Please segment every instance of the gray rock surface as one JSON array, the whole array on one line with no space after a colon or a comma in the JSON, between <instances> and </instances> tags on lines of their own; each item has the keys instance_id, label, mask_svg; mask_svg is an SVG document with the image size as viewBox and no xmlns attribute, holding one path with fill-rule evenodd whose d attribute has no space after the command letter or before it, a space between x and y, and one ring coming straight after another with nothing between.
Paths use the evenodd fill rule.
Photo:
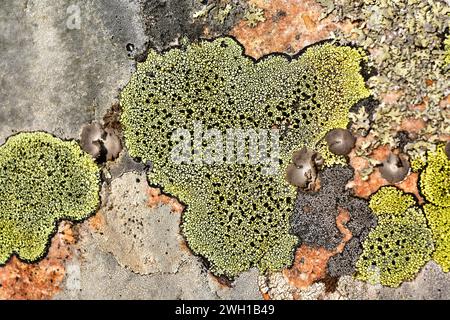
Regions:
<instances>
[{"instance_id":1,"label":"gray rock surface","mask_svg":"<svg viewBox=\"0 0 450 320\"><path fill-rule=\"evenodd\" d=\"M66 276L63 289L55 298L60 299L238 299L261 299L257 281L258 271L253 269L240 275L229 287L222 285L208 272L199 258L191 254L185 245L180 233L180 213L171 213L169 205L161 205L155 208L148 207L148 186L145 173L127 172L112 181L109 186L104 186L102 193L102 208L98 214L102 216L103 222L97 231L89 226L89 221L82 224L79 231L79 240L75 256L66 265Z\"/></svg>"},{"instance_id":2,"label":"gray rock surface","mask_svg":"<svg viewBox=\"0 0 450 320\"><path fill-rule=\"evenodd\" d=\"M119 265L113 255L102 250L89 231L85 230L88 234L83 234L78 257L73 258L67 268L68 273L66 277L62 291L53 298L58 299L165 299L213 299L218 298L210 288L207 271L203 269L201 263L194 257L188 262L181 266L175 274L157 273L150 275L139 275Z\"/></svg>"},{"instance_id":3,"label":"gray rock surface","mask_svg":"<svg viewBox=\"0 0 450 320\"><path fill-rule=\"evenodd\" d=\"M356 280L349 276L345 276L339 279L337 290L335 290L348 299L370 299L389 300L398 299L403 300L416 299L420 300L441 299L450 299L450 275L443 272L441 268L433 261L429 261L422 269L413 281L403 283L397 288L390 288L379 285L373 285Z\"/></svg>"},{"instance_id":4,"label":"gray rock surface","mask_svg":"<svg viewBox=\"0 0 450 320\"><path fill-rule=\"evenodd\" d=\"M104 251L112 253L120 265L140 274L163 273L176 273L182 264L186 262L190 254L184 246L184 241L180 234L179 226L181 217L180 213L172 213L169 206L159 206L155 208L148 208L148 186L145 173L137 173L129 172L112 181L110 187L103 187L103 207L100 212L104 217L105 223L94 237Z\"/></svg>"},{"instance_id":5,"label":"gray rock surface","mask_svg":"<svg viewBox=\"0 0 450 320\"><path fill-rule=\"evenodd\" d=\"M233 300L261 300L262 296L259 290L258 285L259 270L255 268L253 268L241 274L236 278L231 287L227 287L221 286L217 291L217 295L220 299ZM213 284L217 287L216 283ZM215 282L215 280L212 281Z\"/></svg>"},{"instance_id":6,"label":"gray rock surface","mask_svg":"<svg viewBox=\"0 0 450 320\"><path fill-rule=\"evenodd\" d=\"M140 15L141 5L135 0L89 0L78 2L67 0L4 0L0 7L0 68L2 72L0 83L0 144L13 132L43 130L64 138L77 138L82 125L102 118L106 111L117 99L120 89L126 84L135 68L133 56L143 50L147 38L144 32L144 24ZM131 54L127 49L128 42L134 44L134 50Z\"/></svg>"}]
</instances>

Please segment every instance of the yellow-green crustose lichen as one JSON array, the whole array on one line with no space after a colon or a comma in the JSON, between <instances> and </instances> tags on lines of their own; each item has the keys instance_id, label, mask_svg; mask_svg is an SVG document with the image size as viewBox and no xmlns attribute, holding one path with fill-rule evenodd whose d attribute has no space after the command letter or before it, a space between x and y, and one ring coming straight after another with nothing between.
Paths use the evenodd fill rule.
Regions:
<instances>
[{"instance_id":1,"label":"yellow-green crustose lichen","mask_svg":"<svg viewBox=\"0 0 450 320\"><path fill-rule=\"evenodd\" d=\"M98 195L99 187L99 170L89 155L85 154L75 142L65 142L46 133L34 132L36 133L21 133L9 138L4 145L0 146L0 264L4 264L13 253L17 254L19 258L28 261L35 261L44 255L51 235L55 230L55 222L61 219L80 220L85 218L95 210L99 201Z\"/></svg>"},{"instance_id":2,"label":"yellow-green crustose lichen","mask_svg":"<svg viewBox=\"0 0 450 320\"><path fill-rule=\"evenodd\" d=\"M188 206L183 215L182 231L192 251L206 258L215 274L232 277L256 264L261 270L281 268L291 263L297 238L289 233L289 221L295 201L296 189L285 181L284 173L293 153L303 146L314 148L330 128L347 127L349 108L361 99L369 95L360 72L360 64L363 59L361 52L349 47L339 47L329 43L311 47L298 57L290 59L282 55L270 55L257 62L243 55L243 48L232 38L220 38L213 41L204 41L171 50L162 54L150 50L147 61L138 65L138 69L121 95L122 121L127 146L131 155L153 163L152 172L148 174L150 183L162 186L164 191L177 197ZM218 140L204 134L205 129L213 129L222 134L224 145L226 132L230 128L252 130L279 128L279 154L274 161L281 166L275 174L268 174L267 163L252 164L248 156L244 162L228 161L221 163L225 153L216 157L217 162L208 164L201 160L217 145ZM180 143L171 139L174 130L184 128L195 137L195 121L200 121L203 128L203 149L188 141L190 162L175 163L171 157L171 149ZM245 146L248 140L243 133L234 132L236 139L243 139ZM271 137L267 136L270 147L274 150ZM235 149L230 148L235 157Z\"/></svg>"},{"instance_id":3,"label":"yellow-green crustose lichen","mask_svg":"<svg viewBox=\"0 0 450 320\"><path fill-rule=\"evenodd\" d=\"M411 159L411 170L414 172L419 172L425 167L426 163L427 162L423 159L419 157L418 157Z\"/></svg>"},{"instance_id":4,"label":"yellow-green crustose lichen","mask_svg":"<svg viewBox=\"0 0 450 320\"><path fill-rule=\"evenodd\" d=\"M446 38L444 42L445 50L445 58L444 60L445 66L449 66L450 64L450 33Z\"/></svg>"},{"instance_id":5,"label":"yellow-green crustose lichen","mask_svg":"<svg viewBox=\"0 0 450 320\"><path fill-rule=\"evenodd\" d=\"M410 207L415 204L415 200L411 194L406 194L402 191L394 187L387 186L382 188L376 193L371 197L370 201L369 206L377 215L386 214L400 214L406 211Z\"/></svg>"},{"instance_id":6,"label":"yellow-green crustose lichen","mask_svg":"<svg viewBox=\"0 0 450 320\"><path fill-rule=\"evenodd\" d=\"M412 280L421 267L430 259L433 251L433 240L431 231L427 226L427 221L420 207L414 206L409 195L397 193L390 187L382 187L374 196L375 200L369 204L378 218L378 224L375 229L371 231L368 237L363 244L363 252L357 263L357 278L375 284L379 283L386 286L395 287L399 286L403 281Z\"/></svg>"},{"instance_id":7,"label":"yellow-green crustose lichen","mask_svg":"<svg viewBox=\"0 0 450 320\"><path fill-rule=\"evenodd\" d=\"M446 272L450 271L450 161L445 152L445 144L439 144L435 151L429 151L427 154L427 167L421 172L420 179L420 184L421 190L425 197L428 203L424 205L424 210L430 227L432 231L435 242L436 249L432 257L442 268Z\"/></svg>"},{"instance_id":8,"label":"yellow-green crustose lichen","mask_svg":"<svg viewBox=\"0 0 450 320\"><path fill-rule=\"evenodd\" d=\"M433 234L433 237L435 241L435 251L433 254L433 258L442 268L446 272L450 271L450 207L441 207L430 204L426 204L424 207L425 214Z\"/></svg>"},{"instance_id":9,"label":"yellow-green crustose lichen","mask_svg":"<svg viewBox=\"0 0 450 320\"><path fill-rule=\"evenodd\" d=\"M427 165L420 175L420 188L427 201L428 201L437 206L450 207L450 160L445 153L445 145L441 143L434 152L428 152L427 157Z\"/></svg>"}]
</instances>

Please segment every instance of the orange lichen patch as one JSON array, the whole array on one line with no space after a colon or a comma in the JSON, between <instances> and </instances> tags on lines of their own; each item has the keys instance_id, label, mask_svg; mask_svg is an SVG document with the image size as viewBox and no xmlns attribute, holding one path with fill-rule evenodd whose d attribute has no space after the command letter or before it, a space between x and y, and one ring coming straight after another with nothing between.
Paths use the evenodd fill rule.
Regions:
<instances>
[{"instance_id":1,"label":"orange lichen patch","mask_svg":"<svg viewBox=\"0 0 450 320\"><path fill-rule=\"evenodd\" d=\"M346 223L350 221L350 216L348 211L342 208L338 208L339 212L339 214L336 219L336 224L339 231L343 234L343 238L341 242L336 249L334 253L335 254L344 252L343 251L346 243L351 240L352 236L352 234L350 230L345 226Z\"/></svg>"},{"instance_id":2,"label":"orange lichen patch","mask_svg":"<svg viewBox=\"0 0 450 320\"><path fill-rule=\"evenodd\" d=\"M355 170L354 179L347 186L353 189L355 195L362 198L368 198L374 193L382 186L392 185L382 177L378 169L376 167L373 173L369 175L367 180L363 180L360 173ZM419 202L419 203L423 203L423 199L420 194L417 187L418 179L418 173L410 173L403 181L394 185L406 192L414 194ZM356 161L351 162L351 166L355 165Z\"/></svg>"},{"instance_id":3,"label":"orange lichen patch","mask_svg":"<svg viewBox=\"0 0 450 320\"><path fill-rule=\"evenodd\" d=\"M377 168L369 175L367 180L363 180L361 172L369 167L369 161L363 158L356 156L355 150L349 155L350 159L350 164L354 169L355 171L353 180L347 185L348 188L352 188L356 196L363 198L367 198L378 190L381 186L391 185L388 181L383 178ZM403 181L394 185L406 192L414 194L420 203L424 201L418 190L418 173L410 173ZM388 146L380 146L374 150L369 157L380 162L386 159L391 151ZM369 136L367 137L358 137L356 144L359 147L365 140L373 138Z\"/></svg>"},{"instance_id":4,"label":"orange lichen patch","mask_svg":"<svg viewBox=\"0 0 450 320\"><path fill-rule=\"evenodd\" d=\"M314 0L274 0L270 1L262 0L252 0L248 1L255 6L264 10L265 21L258 23L256 27L250 27L244 19L235 26L231 32L244 46L247 54L255 58L258 58L266 54L274 52L283 52L292 54L300 50L306 46L322 40L330 38L331 32L339 28L346 30L351 30L351 23L339 25L333 22L331 16L319 21L319 18L325 9Z\"/></svg>"},{"instance_id":5,"label":"orange lichen patch","mask_svg":"<svg viewBox=\"0 0 450 320\"><path fill-rule=\"evenodd\" d=\"M427 97L425 97L422 103L410 105L408 109L420 111L425 111L428 106L429 102L429 98Z\"/></svg>"},{"instance_id":6,"label":"orange lichen patch","mask_svg":"<svg viewBox=\"0 0 450 320\"><path fill-rule=\"evenodd\" d=\"M17 300L33 299L34 300L50 299L60 290L60 286L65 276L65 261L71 257L72 253L70 245L75 243L76 239L71 224L67 222L62 222L59 226L57 234L53 237L49 251L46 257L38 263L30 264L22 262L14 256L4 267L0 267L0 299Z\"/></svg>"},{"instance_id":7,"label":"orange lichen patch","mask_svg":"<svg viewBox=\"0 0 450 320\"><path fill-rule=\"evenodd\" d=\"M387 181L381 177L381 175L377 169L371 174L370 174L367 180L363 180L360 174L355 171L355 175L353 181L347 185L352 188L356 196L363 198L368 198L372 194L377 191L380 187L387 184Z\"/></svg>"},{"instance_id":8,"label":"orange lichen patch","mask_svg":"<svg viewBox=\"0 0 450 320\"><path fill-rule=\"evenodd\" d=\"M385 104L389 105L397 103L398 101L404 93L400 90L395 90L397 91L390 91L381 95L381 99Z\"/></svg>"},{"instance_id":9,"label":"orange lichen patch","mask_svg":"<svg viewBox=\"0 0 450 320\"><path fill-rule=\"evenodd\" d=\"M290 284L298 288L306 288L316 281L321 279L325 276L327 263L333 252L327 250L324 248L313 248L306 245L302 245L296 250L294 262L293 266L289 269L283 270L283 274Z\"/></svg>"},{"instance_id":10,"label":"orange lichen patch","mask_svg":"<svg viewBox=\"0 0 450 320\"><path fill-rule=\"evenodd\" d=\"M426 122L423 119L410 117L402 120L398 130L401 130L406 131L412 133L418 133L426 126Z\"/></svg>"},{"instance_id":11,"label":"orange lichen patch","mask_svg":"<svg viewBox=\"0 0 450 320\"><path fill-rule=\"evenodd\" d=\"M147 203L149 207L153 208L161 204L165 204L170 206L171 208L171 212L180 214L184 211L184 206L180 204L177 200L168 196L164 194L161 194L161 190L158 188L149 188L147 192L148 194L148 201Z\"/></svg>"},{"instance_id":12,"label":"orange lichen patch","mask_svg":"<svg viewBox=\"0 0 450 320\"><path fill-rule=\"evenodd\" d=\"M67 221L62 221L58 227L58 232L56 236L61 238L59 243L60 245L62 240L65 244L69 245L74 244L77 242L77 233L73 231L75 230L73 228L73 224Z\"/></svg>"},{"instance_id":13,"label":"orange lichen patch","mask_svg":"<svg viewBox=\"0 0 450 320\"><path fill-rule=\"evenodd\" d=\"M317 26L317 24L306 14L302 14L302 18L305 26L308 31L313 31Z\"/></svg>"},{"instance_id":14,"label":"orange lichen patch","mask_svg":"<svg viewBox=\"0 0 450 320\"><path fill-rule=\"evenodd\" d=\"M373 150L372 155L371 153L371 158L378 161L382 161L386 159L388 156L390 152L390 150L389 146L385 145L383 145Z\"/></svg>"},{"instance_id":15,"label":"orange lichen patch","mask_svg":"<svg viewBox=\"0 0 450 320\"><path fill-rule=\"evenodd\" d=\"M265 301L270 300L271 300L271 298L269 294L270 293L262 293L263 300L267 300Z\"/></svg>"},{"instance_id":16,"label":"orange lichen patch","mask_svg":"<svg viewBox=\"0 0 450 320\"><path fill-rule=\"evenodd\" d=\"M326 275L326 270L329 259L334 255L342 252L346 244L352 237L351 231L344 225L350 220L350 216L347 210L339 208L339 214L336 219L336 223L338 228L343 235L343 238L341 242L335 250L328 250L321 247L317 248L313 248L307 245L302 245L296 250L294 262L292 267L283 270L283 274L291 286L301 289L306 288L316 281L323 279Z\"/></svg>"},{"instance_id":17,"label":"orange lichen patch","mask_svg":"<svg viewBox=\"0 0 450 320\"><path fill-rule=\"evenodd\" d=\"M441 100L439 105L440 105L441 108L445 108L449 106L450 106L450 95L446 96L443 100Z\"/></svg>"},{"instance_id":18,"label":"orange lichen patch","mask_svg":"<svg viewBox=\"0 0 450 320\"><path fill-rule=\"evenodd\" d=\"M105 218L103 213L100 209L95 215L90 218L89 217L88 223L91 228L96 231L100 230L103 225L105 224Z\"/></svg>"},{"instance_id":19,"label":"orange lichen patch","mask_svg":"<svg viewBox=\"0 0 450 320\"><path fill-rule=\"evenodd\" d=\"M354 170L354 179L347 184L347 188L352 188L356 196L366 198L379 189L379 187L387 183L387 181L381 177L381 175L376 168L373 173L369 175L367 180L364 180L361 172L366 169L370 166L368 160L362 157L356 156L356 151L364 142L368 142L374 138L370 135L366 137L358 137L356 143L356 147L349 155L350 160L350 164ZM389 153L389 148L386 146L380 146L372 152L371 157L376 160L381 161L385 159Z\"/></svg>"},{"instance_id":20,"label":"orange lichen patch","mask_svg":"<svg viewBox=\"0 0 450 320\"><path fill-rule=\"evenodd\" d=\"M421 204L425 201L424 200L420 194L418 188L418 184L419 174L417 173L410 173L406 178L405 180L404 180L400 183L395 184L398 188L403 190L405 192L414 194L420 204Z\"/></svg>"}]
</instances>

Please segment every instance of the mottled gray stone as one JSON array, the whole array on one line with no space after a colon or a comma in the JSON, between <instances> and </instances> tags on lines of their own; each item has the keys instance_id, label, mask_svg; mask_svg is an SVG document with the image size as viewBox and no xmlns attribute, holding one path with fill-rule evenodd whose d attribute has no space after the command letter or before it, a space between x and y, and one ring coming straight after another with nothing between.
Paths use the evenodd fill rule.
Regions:
<instances>
[{"instance_id":1,"label":"mottled gray stone","mask_svg":"<svg viewBox=\"0 0 450 320\"><path fill-rule=\"evenodd\" d=\"M291 219L292 231L305 244L314 247L323 247L329 250L333 250L341 243L343 235L336 226L336 218L339 213L339 208L346 210L350 216L350 221L345 224L352 234L352 237L345 246L343 252L333 256L328 263L328 273L334 277L353 274L356 262L362 251L361 243L367 236L369 232L376 224L376 219L369 208L367 201L353 196L345 187L347 183L353 176L353 168L340 166L334 166L325 169L319 173L321 188L316 192L309 192L299 191L294 212Z\"/></svg>"},{"instance_id":2,"label":"mottled gray stone","mask_svg":"<svg viewBox=\"0 0 450 320\"><path fill-rule=\"evenodd\" d=\"M355 299L372 300L376 299L383 300L391 300L395 299L406 300L423 300L450 299L450 273L444 273L440 267L433 261L429 261L422 269L413 281L404 282L397 288L384 287L380 285L374 285L359 281L350 276L341 277L338 283L337 292L347 299Z\"/></svg>"},{"instance_id":3,"label":"mottled gray stone","mask_svg":"<svg viewBox=\"0 0 450 320\"><path fill-rule=\"evenodd\" d=\"M111 254L103 251L93 237L90 231L85 230L81 239L79 254L70 261L67 268L67 273L62 291L56 295L54 299L117 299L216 299L216 295L210 288L207 271L203 269L200 262L194 257L180 267L177 273L157 273L149 275L139 275L119 265L115 257Z\"/></svg>"},{"instance_id":4,"label":"mottled gray stone","mask_svg":"<svg viewBox=\"0 0 450 320\"><path fill-rule=\"evenodd\" d=\"M13 132L43 130L64 138L77 138L82 125L102 118L108 108L117 100L120 90L129 80L131 74L135 69L135 62L132 55L143 51L147 38L144 32L144 24L140 15L141 7L139 1L127 0L89 0L78 2L67 0L5 0L0 7L0 68L2 72L0 83L0 144ZM80 28L77 30L77 10L69 7L75 3L79 5ZM130 54L125 46L129 43L134 43L135 50Z\"/></svg>"},{"instance_id":5,"label":"mottled gray stone","mask_svg":"<svg viewBox=\"0 0 450 320\"><path fill-rule=\"evenodd\" d=\"M121 266L131 269L135 273L145 274L156 273L175 273L188 258L190 254L184 246L184 240L181 236L179 227L181 217L180 213L173 213L168 205L163 205L153 208L148 207L148 193L149 187L146 180L146 174L129 172L112 181L110 186L105 186L102 193L103 207L100 211L106 222L94 236L103 250L112 253Z\"/></svg>"},{"instance_id":6,"label":"mottled gray stone","mask_svg":"<svg viewBox=\"0 0 450 320\"><path fill-rule=\"evenodd\" d=\"M148 186L144 172L127 172L112 181L108 186L105 182L102 192L102 207L99 213L104 221L97 230L90 229L88 221L81 225L79 232L79 240L75 256L66 264L66 276L62 290L55 298L60 299L237 299L261 299L258 286L258 271L253 269L238 276L230 287L221 284L204 266L200 258L195 256L188 250L180 233L180 214L171 212L169 205L161 205L154 208L148 207Z\"/></svg>"},{"instance_id":7,"label":"mottled gray stone","mask_svg":"<svg viewBox=\"0 0 450 320\"><path fill-rule=\"evenodd\" d=\"M243 273L236 278L231 287L223 287L217 290L217 294L220 299L233 300L262 300L262 295L259 290L258 282L259 272L257 268L253 268Z\"/></svg>"}]
</instances>

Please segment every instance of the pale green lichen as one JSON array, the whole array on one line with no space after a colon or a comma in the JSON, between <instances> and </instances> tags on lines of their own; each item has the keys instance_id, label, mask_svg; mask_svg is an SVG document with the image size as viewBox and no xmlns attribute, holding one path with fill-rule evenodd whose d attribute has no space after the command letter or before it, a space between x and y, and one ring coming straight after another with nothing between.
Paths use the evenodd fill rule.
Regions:
<instances>
[{"instance_id":1,"label":"pale green lichen","mask_svg":"<svg viewBox=\"0 0 450 320\"><path fill-rule=\"evenodd\" d=\"M46 133L36 132L34 133L21 133L9 138L4 145L0 146L0 264L4 264L12 254L17 254L19 258L28 261L35 261L44 255L51 235L55 230L57 220L65 219L78 221L87 217L97 208L99 201L99 169L90 156L83 152L75 142L65 142Z\"/></svg>"},{"instance_id":2,"label":"pale green lichen","mask_svg":"<svg viewBox=\"0 0 450 320\"><path fill-rule=\"evenodd\" d=\"M121 94L122 119L126 144L131 155L153 163L153 168L149 176L150 183L161 186L164 191L177 197L188 206L183 215L182 231L190 248L208 260L214 273L232 277L256 264L262 271L279 269L291 263L297 238L289 233L289 220L295 203L296 189L285 182L284 173L293 153L305 146L315 150L329 129L346 127L348 123L348 112L352 105L369 95L360 72L362 57L361 51L348 47L341 47L328 43L310 47L302 55L291 60L281 55L271 55L257 62L243 55L243 48L232 38L220 38L213 41L204 41L160 54L151 50L146 61L138 65L138 70ZM179 141L172 141L172 131L184 127L191 136L195 134L196 121L202 121L203 130L214 129L223 134L230 128L253 129L280 129L280 155L276 162L281 164L276 174L266 174L267 166L263 164L251 164L247 157L244 163L203 163L205 153L213 146L213 141L204 141L205 150L190 145L187 154L192 161L176 163L171 158L171 150Z\"/></svg>"},{"instance_id":3,"label":"pale green lichen","mask_svg":"<svg viewBox=\"0 0 450 320\"><path fill-rule=\"evenodd\" d=\"M442 48L442 35L450 26L449 18L450 6L443 0L334 0L333 14L341 21L348 20L355 22L355 28L350 32L337 31L336 36L368 49L372 51L370 62L377 70L378 74L370 79L368 83L377 99L381 98L382 94L395 90L401 90L403 93L396 105L403 107L407 107L411 104L421 103L426 96L429 100L429 108L436 108L448 88L449 74L443 69L445 52ZM426 79L433 80L432 86L426 83Z\"/></svg>"},{"instance_id":4,"label":"pale green lichen","mask_svg":"<svg viewBox=\"0 0 450 320\"><path fill-rule=\"evenodd\" d=\"M382 145L387 145L392 149L400 147L400 142L397 138L398 131L405 119L421 119L426 120L425 127L418 131L413 133L414 139L404 145L402 151L409 156L413 171L419 171L426 164L426 152L435 150L437 145L441 140L441 135L450 135L450 106L446 106L423 110L416 109L412 110L404 106L399 106L395 104L389 104L381 103L377 108L373 115L369 130L365 130L369 123L369 116L366 112L352 113L350 115L352 122L351 129L355 134L364 135L370 134L372 138L355 149L356 155L360 157L365 157L370 158L370 154L377 148ZM371 167L377 164L370 164Z\"/></svg>"},{"instance_id":5,"label":"pale green lichen","mask_svg":"<svg viewBox=\"0 0 450 320\"><path fill-rule=\"evenodd\" d=\"M212 4L205 5L199 10L193 13L193 19L197 19L206 17L208 14L216 5L215 3L210 3Z\"/></svg>"},{"instance_id":6,"label":"pale green lichen","mask_svg":"<svg viewBox=\"0 0 450 320\"><path fill-rule=\"evenodd\" d=\"M219 9L217 15L217 21L222 24L224 23L227 18L230 14L233 8L233 6L232 5L228 3L225 7Z\"/></svg>"},{"instance_id":7,"label":"pale green lichen","mask_svg":"<svg viewBox=\"0 0 450 320\"><path fill-rule=\"evenodd\" d=\"M257 26L260 22L264 22L266 20L263 9L259 8L253 4L251 4L247 9L244 14L244 19L246 22L248 26L253 28Z\"/></svg>"},{"instance_id":8,"label":"pale green lichen","mask_svg":"<svg viewBox=\"0 0 450 320\"><path fill-rule=\"evenodd\" d=\"M445 66L446 50L443 50L442 36L450 26L450 6L443 0L335 0L332 7L328 1L320 1L324 6L333 8L333 15L342 22L350 20L356 24L351 32L336 30L336 37L344 44L352 43L365 48L371 52L368 64L377 70L377 74L367 80L375 99L381 103L372 117L373 122L369 134L373 138L370 147L360 151L362 155L369 157L372 151L380 145L389 145L393 150L402 145L403 151L409 158L414 170L419 171L424 164L426 152L433 149L443 135L450 135L450 105L444 106L440 102L449 94L448 87L450 74ZM412 132L412 141L403 146L396 137L402 122L405 118L424 119L427 126L418 132ZM365 120L369 120L369 115L365 119L359 115L358 121L353 128L365 135ZM410 106L423 103L424 110ZM392 94L399 95L395 98L387 98Z\"/></svg>"}]
</instances>

